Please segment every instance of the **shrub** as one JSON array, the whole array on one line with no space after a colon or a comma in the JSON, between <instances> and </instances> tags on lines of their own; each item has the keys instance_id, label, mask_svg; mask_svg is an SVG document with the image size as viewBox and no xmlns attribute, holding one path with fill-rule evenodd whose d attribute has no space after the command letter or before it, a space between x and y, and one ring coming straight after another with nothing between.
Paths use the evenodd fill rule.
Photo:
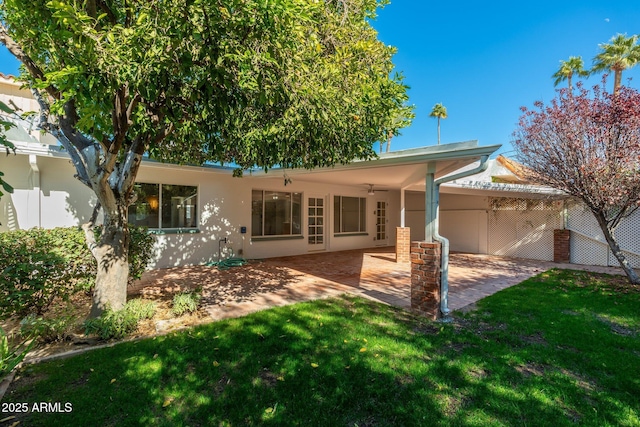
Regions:
<instances>
[{"instance_id":1,"label":"shrub","mask_svg":"<svg viewBox=\"0 0 640 427\"><path fill-rule=\"evenodd\" d=\"M75 292L88 289L93 281L92 274L95 270L95 261L86 247L82 233L77 230L69 228L22 230L0 233L0 317L7 317L14 314L23 315L32 312L42 314L56 297L67 299Z\"/></svg>"},{"instance_id":2,"label":"shrub","mask_svg":"<svg viewBox=\"0 0 640 427\"><path fill-rule=\"evenodd\" d=\"M133 316L139 320L145 319L149 319L153 317L155 313L157 308L156 304L152 301L137 298L135 299L129 300L126 304L124 309Z\"/></svg>"},{"instance_id":3,"label":"shrub","mask_svg":"<svg viewBox=\"0 0 640 427\"><path fill-rule=\"evenodd\" d=\"M132 333L137 329L139 321L146 318L152 318L156 310L156 304L150 301L146 301L139 299L128 301L123 309L117 311L107 310L100 317L85 321L85 335L96 334L102 339L121 339Z\"/></svg>"},{"instance_id":4,"label":"shrub","mask_svg":"<svg viewBox=\"0 0 640 427\"><path fill-rule=\"evenodd\" d=\"M97 271L97 264L86 245L83 231L76 227L63 228L20 230L0 233L0 319L15 315L23 316L30 313L41 315L57 297L66 301L74 293L88 290L92 287ZM152 255L154 239L144 228L130 226L131 241L129 253L130 271L130 281L137 279L142 275ZM99 233L101 228L97 227L95 232Z\"/></svg>"},{"instance_id":5,"label":"shrub","mask_svg":"<svg viewBox=\"0 0 640 427\"><path fill-rule=\"evenodd\" d=\"M154 235L149 234L148 229L144 227L129 225L130 237L129 258L129 282L130 284L141 277L146 270L153 255L153 248L155 241Z\"/></svg>"},{"instance_id":6,"label":"shrub","mask_svg":"<svg viewBox=\"0 0 640 427\"><path fill-rule=\"evenodd\" d=\"M74 316L70 315L51 318L36 317L33 313L20 320L20 332L23 337L26 336L32 337L46 343L51 342L60 341L67 338L75 325L76 319Z\"/></svg>"},{"instance_id":7,"label":"shrub","mask_svg":"<svg viewBox=\"0 0 640 427\"><path fill-rule=\"evenodd\" d=\"M182 292L175 295L174 294L172 311L175 316L180 316L186 313L193 313L197 311L198 307L201 297L201 292L197 290L192 292Z\"/></svg>"},{"instance_id":8,"label":"shrub","mask_svg":"<svg viewBox=\"0 0 640 427\"><path fill-rule=\"evenodd\" d=\"M12 344L2 328L0 326L0 380L8 374L22 361L33 345L33 341L27 344L28 339L25 340L16 344Z\"/></svg>"}]
</instances>

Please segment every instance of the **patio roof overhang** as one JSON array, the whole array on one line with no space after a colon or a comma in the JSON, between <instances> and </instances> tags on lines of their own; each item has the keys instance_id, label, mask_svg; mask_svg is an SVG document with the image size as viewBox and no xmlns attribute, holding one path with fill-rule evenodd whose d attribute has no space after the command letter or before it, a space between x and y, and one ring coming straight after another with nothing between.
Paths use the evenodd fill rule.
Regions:
<instances>
[{"instance_id":1,"label":"patio roof overhang","mask_svg":"<svg viewBox=\"0 0 640 427\"><path fill-rule=\"evenodd\" d=\"M328 184L353 185L363 185L372 184L375 189L394 190L406 190L425 191L425 176L430 167L435 168L435 177L439 178L480 160L484 156L488 156L495 152L502 145L478 146L478 141L462 142L383 153L377 159L366 161L357 161L344 165L337 165L333 167L308 170L288 169L284 172L296 181L317 182ZM283 174L283 169L273 169L267 172L254 172L251 176L269 178Z\"/></svg>"},{"instance_id":2,"label":"patio roof overhang","mask_svg":"<svg viewBox=\"0 0 640 427\"><path fill-rule=\"evenodd\" d=\"M441 193L451 194L498 197L520 198L533 199L565 199L571 196L559 190L543 186L505 183L497 183L473 181L458 182L446 183L441 186Z\"/></svg>"}]
</instances>

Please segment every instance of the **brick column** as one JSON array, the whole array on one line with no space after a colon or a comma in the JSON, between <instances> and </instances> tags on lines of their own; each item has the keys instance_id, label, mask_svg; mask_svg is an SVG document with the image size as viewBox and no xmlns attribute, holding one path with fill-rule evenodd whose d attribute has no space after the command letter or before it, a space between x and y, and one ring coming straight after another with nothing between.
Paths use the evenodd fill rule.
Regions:
<instances>
[{"instance_id":1,"label":"brick column","mask_svg":"<svg viewBox=\"0 0 640 427\"><path fill-rule=\"evenodd\" d=\"M397 227L396 232L396 263L410 263L410 227Z\"/></svg>"},{"instance_id":2,"label":"brick column","mask_svg":"<svg viewBox=\"0 0 640 427\"><path fill-rule=\"evenodd\" d=\"M410 255L411 259L411 310L434 320L440 318L440 303L441 297L440 293L441 273L440 269L441 259L441 245L439 242L431 243L416 241L411 243Z\"/></svg>"},{"instance_id":3,"label":"brick column","mask_svg":"<svg viewBox=\"0 0 640 427\"><path fill-rule=\"evenodd\" d=\"M554 262L563 263L570 263L570 231L566 229L554 229Z\"/></svg>"}]
</instances>

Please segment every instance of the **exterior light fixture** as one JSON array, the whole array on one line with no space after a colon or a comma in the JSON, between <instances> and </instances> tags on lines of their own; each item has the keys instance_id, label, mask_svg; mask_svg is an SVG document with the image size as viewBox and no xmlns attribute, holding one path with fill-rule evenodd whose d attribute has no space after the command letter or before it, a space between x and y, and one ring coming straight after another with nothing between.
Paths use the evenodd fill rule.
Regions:
<instances>
[{"instance_id":1,"label":"exterior light fixture","mask_svg":"<svg viewBox=\"0 0 640 427\"><path fill-rule=\"evenodd\" d=\"M149 204L151 210L154 211L158 210L159 205L159 201L157 196L150 196L146 199Z\"/></svg>"}]
</instances>

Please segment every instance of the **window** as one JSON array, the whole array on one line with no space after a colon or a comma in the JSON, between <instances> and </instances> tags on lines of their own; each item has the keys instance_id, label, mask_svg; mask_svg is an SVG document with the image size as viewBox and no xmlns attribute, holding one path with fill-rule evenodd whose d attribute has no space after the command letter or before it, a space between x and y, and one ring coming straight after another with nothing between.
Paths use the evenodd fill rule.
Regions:
<instances>
[{"instance_id":1,"label":"window","mask_svg":"<svg viewBox=\"0 0 640 427\"><path fill-rule=\"evenodd\" d=\"M155 229L166 229L197 228L197 187L193 186L137 183L133 187L138 200L129 207L128 214L129 224L144 226Z\"/></svg>"},{"instance_id":2,"label":"window","mask_svg":"<svg viewBox=\"0 0 640 427\"><path fill-rule=\"evenodd\" d=\"M359 233L366 232L366 198L334 196L334 233Z\"/></svg>"},{"instance_id":3,"label":"window","mask_svg":"<svg viewBox=\"0 0 640 427\"><path fill-rule=\"evenodd\" d=\"M301 235L301 202L302 200L301 193L292 193L258 190L252 190L252 228L251 232L252 236L272 236Z\"/></svg>"}]
</instances>

